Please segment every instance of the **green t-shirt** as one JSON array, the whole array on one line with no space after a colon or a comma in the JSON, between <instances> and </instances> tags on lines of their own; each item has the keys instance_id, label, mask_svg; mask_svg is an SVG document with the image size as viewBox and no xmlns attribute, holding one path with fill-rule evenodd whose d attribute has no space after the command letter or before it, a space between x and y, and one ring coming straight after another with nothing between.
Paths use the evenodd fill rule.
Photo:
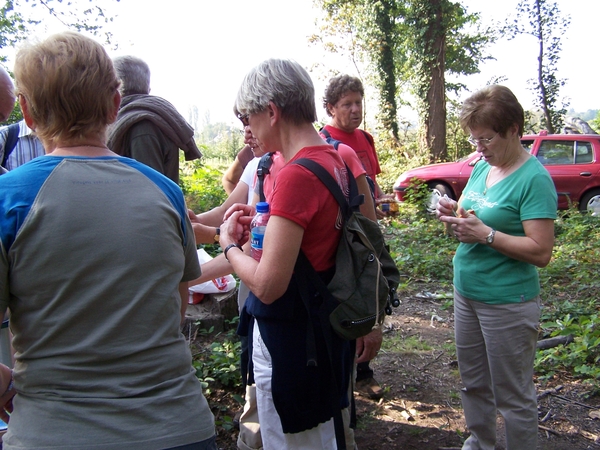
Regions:
<instances>
[{"instance_id":1,"label":"green t-shirt","mask_svg":"<svg viewBox=\"0 0 600 450\"><path fill-rule=\"evenodd\" d=\"M486 190L486 179L491 166L482 161L476 165L463 193L461 205L466 210L472 209L485 224L503 233L515 236L525 236L522 221L537 219L556 219L557 203L557 194L549 173L535 158L530 157L519 169ZM516 303L530 300L539 295L540 288L537 270L534 265L511 258L484 244L459 243L454 259L454 284L457 291L466 298L490 304Z\"/></svg>"}]
</instances>

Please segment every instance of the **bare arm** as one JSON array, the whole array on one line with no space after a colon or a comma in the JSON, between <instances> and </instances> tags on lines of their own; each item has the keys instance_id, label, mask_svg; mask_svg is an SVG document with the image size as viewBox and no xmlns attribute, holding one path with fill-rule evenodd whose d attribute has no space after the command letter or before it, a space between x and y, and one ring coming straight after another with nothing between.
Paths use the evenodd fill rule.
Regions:
<instances>
[{"instance_id":1,"label":"bare arm","mask_svg":"<svg viewBox=\"0 0 600 450\"><path fill-rule=\"evenodd\" d=\"M250 145L245 145L238 153L234 161L224 173L222 179L222 186L229 196L234 190L237 185L248 162L254 158L254 154L251 149Z\"/></svg>"},{"instance_id":2,"label":"bare arm","mask_svg":"<svg viewBox=\"0 0 600 450\"><path fill-rule=\"evenodd\" d=\"M205 212L195 215L194 218L190 217L193 223L195 222L214 227L218 227L222 224L226 211L235 203L247 203L249 186L243 182L239 182L223 204Z\"/></svg>"},{"instance_id":3,"label":"bare arm","mask_svg":"<svg viewBox=\"0 0 600 450\"><path fill-rule=\"evenodd\" d=\"M493 243L490 246L501 253L513 259L532 264L538 267L545 267L551 259L554 242L554 221L548 218L522 221L525 236L515 236L496 231ZM460 242L485 244L486 238L492 229L473 214L468 213L462 208L458 208L458 218L448 214L449 206L442 206L437 208L440 220L450 224L454 234Z\"/></svg>"},{"instance_id":4,"label":"bare arm","mask_svg":"<svg viewBox=\"0 0 600 450\"><path fill-rule=\"evenodd\" d=\"M375 212L375 208L369 185L365 173L356 178L357 186L360 193L364 195L364 202L362 206L361 204L360 210L363 215L375 222L377 219Z\"/></svg>"},{"instance_id":5,"label":"bare arm","mask_svg":"<svg viewBox=\"0 0 600 450\"><path fill-rule=\"evenodd\" d=\"M227 261L222 253L209 261L201 265L202 273L200 277L189 282L190 286L198 285L217 278L231 274L233 270L232 265ZM245 251L249 254L249 243Z\"/></svg>"},{"instance_id":6,"label":"bare arm","mask_svg":"<svg viewBox=\"0 0 600 450\"><path fill-rule=\"evenodd\" d=\"M240 163L237 157L233 162L227 169L224 173L222 179L222 185L227 194L230 195L236 187L243 172L244 168Z\"/></svg>"}]
</instances>

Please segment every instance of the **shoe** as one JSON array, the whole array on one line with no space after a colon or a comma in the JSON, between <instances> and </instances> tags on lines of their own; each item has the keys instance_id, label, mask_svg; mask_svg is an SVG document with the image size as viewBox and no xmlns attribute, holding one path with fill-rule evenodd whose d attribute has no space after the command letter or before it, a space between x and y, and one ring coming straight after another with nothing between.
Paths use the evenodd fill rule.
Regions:
<instances>
[{"instance_id":1,"label":"shoe","mask_svg":"<svg viewBox=\"0 0 600 450\"><path fill-rule=\"evenodd\" d=\"M383 396L383 390L376 380L371 377L356 382L355 386L355 390L358 394L369 398L373 400L380 400Z\"/></svg>"}]
</instances>

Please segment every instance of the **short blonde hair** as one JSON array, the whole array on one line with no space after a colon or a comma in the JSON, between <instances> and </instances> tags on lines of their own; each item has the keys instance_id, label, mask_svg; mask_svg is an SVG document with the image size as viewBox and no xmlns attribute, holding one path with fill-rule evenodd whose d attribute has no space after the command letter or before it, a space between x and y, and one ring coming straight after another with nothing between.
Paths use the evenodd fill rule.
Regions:
<instances>
[{"instance_id":1,"label":"short blonde hair","mask_svg":"<svg viewBox=\"0 0 600 450\"><path fill-rule=\"evenodd\" d=\"M120 86L111 60L102 46L93 40L75 32L63 32L49 37L41 43L25 46L17 54L14 70L17 94L23 96L27 102L29 114L36 125L36 133L43 142L51 143L80 140L93 134L104 133L114 110L114 96Z\"/></svg>"}]
</instances>

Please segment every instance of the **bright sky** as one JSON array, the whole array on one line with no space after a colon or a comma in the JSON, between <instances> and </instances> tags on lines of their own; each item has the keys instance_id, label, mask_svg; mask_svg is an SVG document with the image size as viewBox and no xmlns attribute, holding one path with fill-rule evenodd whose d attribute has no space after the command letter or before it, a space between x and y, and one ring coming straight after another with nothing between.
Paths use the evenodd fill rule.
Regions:
<instances>
[{"instance_id":1,"label":"bright sky","mask_svg":"<svg viewBox=\"0 0 600 450\"><path fill-rule=\"evenodd\" d=\"M313 8L312 0L220 0L170 0L166 2L155 0L122 0L106 11L116 16L111 27L118 50L109 52L112 56L131 54L141 57L149 64L152 72L152 93L170 100L186 119L194 106L198 109L200 126L208 112L212 122L238 123L231 110L239 84L247 71L262 60L272 57L282 57L296 60L308 69L320 63L321 69L311 73L316 87L318 112L325 118L320 102L329 71L343 71L357 75L349 61L330 54L308 43L308 36L317 30L314 23L319 11ZM596 44L594 29L600 16L600 2L585 0L557 0L562 12L571 14L571 26L564 36L558 76L569 80L562 93L571 99L571 107L580 112L590 109L600 109L600 92L597 79L597 64L593 62ZM502 41L488 50L497 60L481 64L482 74L461 80L472 90L477 90L493 77L503 75L508 78L504 84L513 90L526 109L532 105L532 94L526 88L526 80L536 76L537 51L533 37L524 37L511 41ZM487 0L459 0L471 12L481 12L483 22L502 19L515 11L518 0L491 1Z\"/></svg>"}]
</instances>

